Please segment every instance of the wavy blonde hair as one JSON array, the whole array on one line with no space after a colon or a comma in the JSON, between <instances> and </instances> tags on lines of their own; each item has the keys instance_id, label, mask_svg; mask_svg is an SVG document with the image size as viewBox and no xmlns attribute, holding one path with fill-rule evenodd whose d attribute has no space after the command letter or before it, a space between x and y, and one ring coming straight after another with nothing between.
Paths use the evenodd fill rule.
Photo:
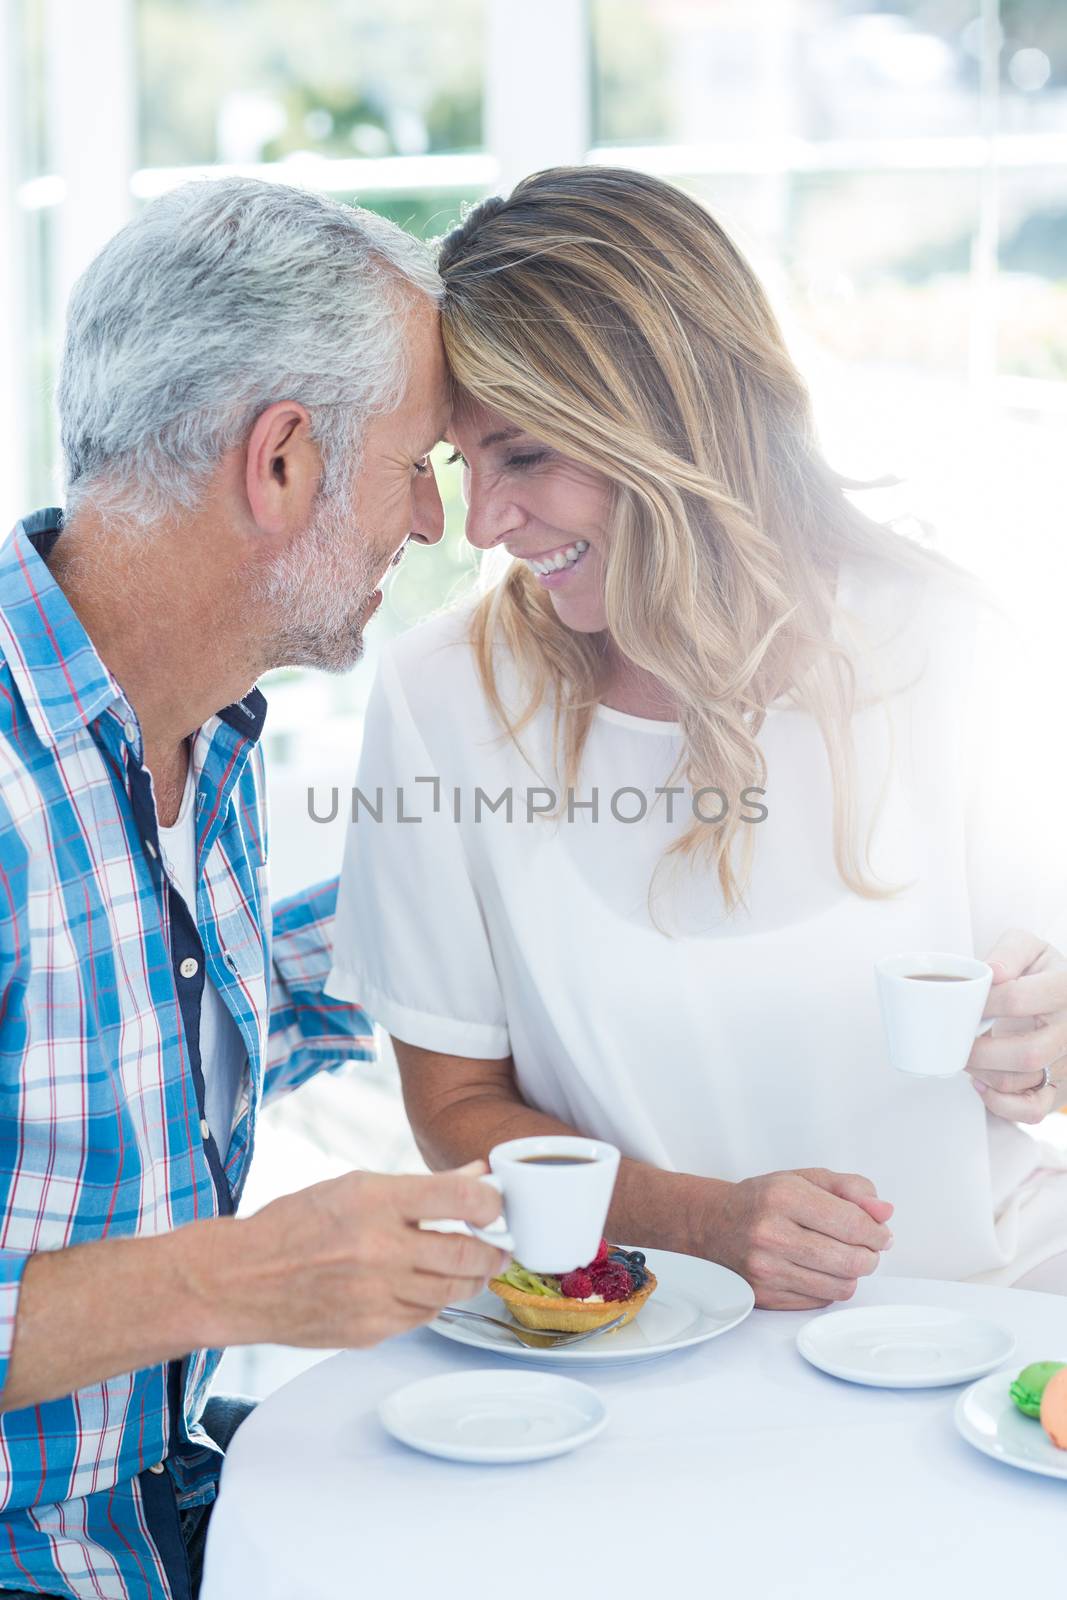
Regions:
<instances>
[{"instance_id":1,"label":"wavy blonde hair","mask_svg":"<svg viewBox=\"0 0 1067 1600\"><path fill-rule=\"evenodd\" d=\"M608 638L624 659L661 681L676 706L684 741L681 768L693 789L716 786L732 797L766 780L758 739L769 704L783 696L815 716L833 773L835 863L844 883L863 896L886 893L865 873L856 834L851 720L857 700L853 661L832 632L836 575L844 558L874 559L901 567L934 565L935 558L864 516L844 496L849 483L830 470L817 448L810 401L760 284L742 255L708 212L682 192L652 177L619 168L550 169L523 180L508 198L483 201L440 244L443 337L458 393L490 407L561 454L603 475L612 484L611 538L606 544L606 636L567 629L525 564L517 562L474 612L471 638L485 692L505 730L515 739L550 696L561 769L572 786L609 668ZM696 821L667 851L713 864L728 909L740 903L750 866L752 831L733 809L717 828ZM529 698L518 714L504 706L493 665L498 645L510 652ZM734 847L741 828L747 833L738 863Z\"/></svg>"}]
</instances>

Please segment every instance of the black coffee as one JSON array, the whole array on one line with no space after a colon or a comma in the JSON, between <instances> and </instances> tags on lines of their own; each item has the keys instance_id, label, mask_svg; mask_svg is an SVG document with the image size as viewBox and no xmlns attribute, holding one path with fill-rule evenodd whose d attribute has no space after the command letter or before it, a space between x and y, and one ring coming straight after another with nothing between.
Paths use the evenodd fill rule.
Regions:
<instances>
[{"instance_id":1,"label":"black coffee","mask_svg":"<svg viewBox=\"0 0 1067 1600\"><path fill-rule=\"evenodd\" d=\"M905 975L914 981L947 982L968 981L965 977L958 975L938 974L924 973Z\"/></svg>"},{"instance_id":2,"label":"black coffee","mask_svg":"<svg viewBox=\"0 0 1067 1600\"><path fill-rule=\"evenodd\" d=\"M520 1158L521 1162L528 1164L545 1164L566 1165L589 1164L594 1162L596 1158L578 1156L550 1154Z\"/></svg>"}]
</instances>

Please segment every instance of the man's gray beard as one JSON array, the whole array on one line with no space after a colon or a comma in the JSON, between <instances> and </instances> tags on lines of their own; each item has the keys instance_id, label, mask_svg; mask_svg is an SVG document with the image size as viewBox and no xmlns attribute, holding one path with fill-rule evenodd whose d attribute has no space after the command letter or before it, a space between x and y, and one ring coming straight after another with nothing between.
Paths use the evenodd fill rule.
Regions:
<instances>
[{"instance_id":1,"label":"man's gray beard","mask_svg":"<svg viewBox=\"0 0 1067 1600\"><path fill-rule=\"evenodd\" d=\"M373 557L362 537L354 541L350 495L342 494L317 503L307 531L273 566L262 591L276 623L271 653L275 666L309 666L336 673L348 671L363 655L362 616L376 587ZM345 554L355 542L359 554L355 564Z\"/></svg>"}]
</instances>

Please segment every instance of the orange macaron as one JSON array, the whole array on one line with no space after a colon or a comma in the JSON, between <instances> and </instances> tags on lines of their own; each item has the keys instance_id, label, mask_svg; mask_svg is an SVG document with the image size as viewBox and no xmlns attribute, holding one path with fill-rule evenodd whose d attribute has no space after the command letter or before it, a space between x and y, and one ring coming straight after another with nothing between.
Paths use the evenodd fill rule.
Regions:
<instances>
[{"instance_id":1,"label":"orange macaron","mask_svg":"<svg viewBox=\"0 0 1067 1600\"><path fill-rule=\"evenodd\" d=\"M1047 1435L1057 1448L1067 1450L1067 1367L1064 1367L1049 1380L1042 1396L1040 1410L1040 1422Z\"/></svg>"}]
</instances>

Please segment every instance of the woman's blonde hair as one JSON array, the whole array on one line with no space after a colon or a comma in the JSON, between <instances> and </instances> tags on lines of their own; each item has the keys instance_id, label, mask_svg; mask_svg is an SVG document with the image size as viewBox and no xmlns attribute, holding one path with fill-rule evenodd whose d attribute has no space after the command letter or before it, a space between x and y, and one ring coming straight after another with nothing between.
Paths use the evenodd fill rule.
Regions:
<instances>
[{"instance_id":1,"label":"woman's blonde hair","mask_svg":"<svg viewBox=\"0 0 1067 1600\"><path fill-rule=\"evenodd\" d=\"M613 486L610 541L606 545L606 612L610 639L623 658L661 681L675 705L684 740L683 771L694 790L714 785L734 801L720 827L695 822L668 851L712 863L729 909L743 896L753 830L739 818L736 800L747 786L764 786L766 766L757 741L769 705L784 695L818 719L833 773L835 862L845 884L864 896L884 893L863 872L855 825L851 720L857 696L853 663L831 632L836 574L843 558L873 558L913 567L933 558L859 513L818 451L809 399L760 284L732 241L699 203L661 180L628 170L583 167L546 170L522 181L508 198L479 203L441 243L443 337L458 393L490 407L563 455L603 475ZM557 749L567 785L573 785L609 664L605 636L567 629L524 562L517 562L474 613L472 640L484 688L505 729L515 740L548 696L554 706ZM498 645L516 662L529 699L519 713L504 706L493 666ZM734 848L740 828L747 834L739 865Z\"/></svg>"}]
</instances>

